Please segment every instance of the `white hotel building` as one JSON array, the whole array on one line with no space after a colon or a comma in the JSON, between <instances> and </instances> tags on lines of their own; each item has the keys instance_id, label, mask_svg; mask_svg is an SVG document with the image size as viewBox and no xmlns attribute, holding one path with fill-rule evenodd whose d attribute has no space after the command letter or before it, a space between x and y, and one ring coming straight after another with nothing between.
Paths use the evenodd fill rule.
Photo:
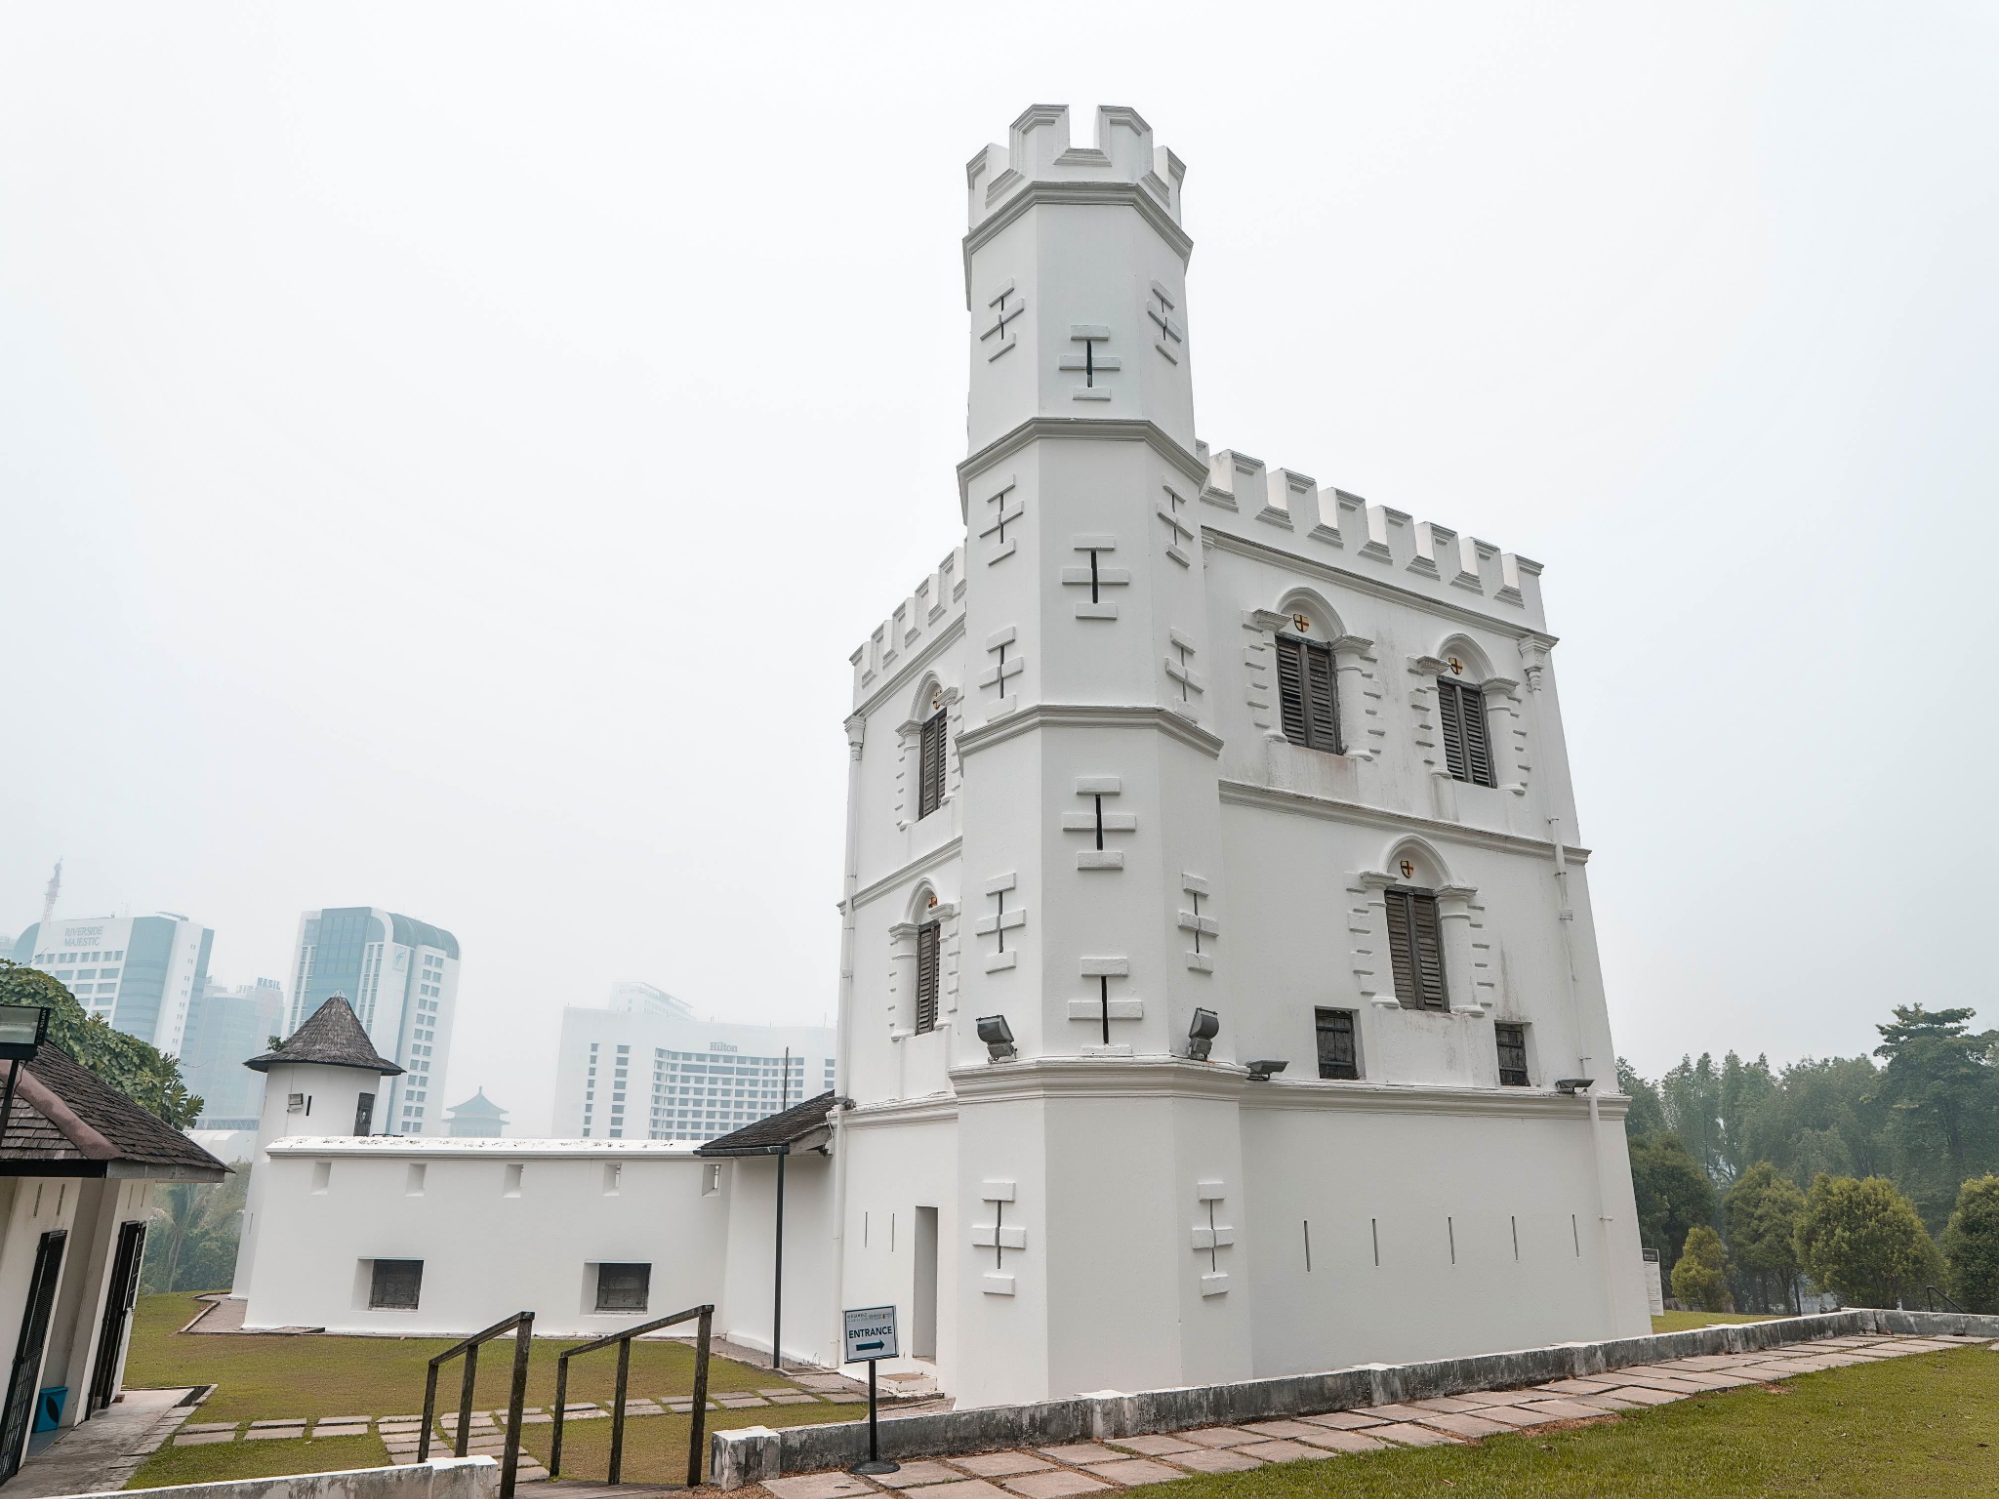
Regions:
<instances>
[{"instance_id":1,"label":"white hotel building","mask_svg":"<svg viewBox=\"0 0 1999 1500\"><path fill-rule=\"evenodd\" d=\"M168 1054L181 1054L192 1003L206 985L213 931L181 914L162 912L138 917L101 916L58 919L32 925L15 940L13 961L45 971L63 983L90 1014Z\"/></svg>"},{"instance_id":2,"label":"white hotel building","mask_svg":"<svg viewBox=\"0 0 1999 1500\"><path fill-rule=\"evenodd\" d=\"M828 1027L787 1027L698 1020L687 1003L646 983L614 984L605 1007L567 1007L564 1012L555 1088L554 1130L560 1135L615 1139L708 1140L833 1087L835 1029ZM788 1088L782 1075L788 1048L790 1067Z\"/></svg>"}]
</instances>

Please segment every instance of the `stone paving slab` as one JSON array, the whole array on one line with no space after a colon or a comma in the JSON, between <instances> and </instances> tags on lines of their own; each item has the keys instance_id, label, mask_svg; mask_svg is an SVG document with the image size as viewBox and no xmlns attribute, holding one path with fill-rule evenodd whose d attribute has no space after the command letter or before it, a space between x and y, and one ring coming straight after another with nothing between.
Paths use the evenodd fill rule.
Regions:
<instances>
[{"instance_id":1,"label":"stone paving slab","mask_svg":"<svg viewBox=\"0 0 1999 1500\"><path fill-rule=\"evenodd\" d=\"M1283 1462L1322 1456L1322 1451L1297 1442L1279 1439L1255 1442L1232 1450L1267 1463Z\"/></svg>"},{"instance_id":2,"label":"stone paving slab","mask_svg":"<svg viewBox=\"0 0 1999 1500\"><path fill-rule=\"evenodd\" d=\"M1256 1441L1255 1435L1237 1428L1225 1427L1215 1427L1182 1431L1171 1435L1198 1445L1210 1448L1226 1448Z\"/></svg>"},{"instance_id":3,"label":"stone paving slab","mask_svg":"<svg viewBox=\"0 0 1999 1500\"><path fill-rule=\"evenodd\" d=\"M1583 1395L1570 1398L1582 1405L1595 1407L1601 1410L1613 1412L1629 1410L1642 1409L1640 1403L1623 1399L1613 1394L1607 1392L1591 1395Z\"/></svg>"},{"instance_id":4,"label":"stone paving slab","mask_svg":"<svg viewBox=\"0 0 1999 1500\"><path fill-rule=\"evenodd\" d=\"M995 1497L999 1500L1005 1500L1008 1492L983 1479L960 1478L950 1482L919 1487L903 1492L914 1497ZM1181 1477L1175 1472L1173 1477Z\"/></svg>"},{"instance_id":5,"label":"stone paving slab","mask_svg":"<svg viewBox=\"0 0 1999 1500\"><path fill-rule=\"evenodd\" d=\"M1299 1420L1273 1420L1243 1424L1243 1430L1253 1433L1262 1438L1300 1440L1309 1441L1323 1433L1323 1429Z\"/></svg>"},{"instance_id":6,"label":"stone paving slab","mask_svg":"<svg viewBox=\"0 0 1999 1500\"><path fill-rule=\"evenodd\" d=\"M1537 1425L1546 1419L1526 1410L1523 1404L1483 1408L1472 1415L1501 1424L1511 1429ZM1370 1428L1370 1432L1377 1430Z\"/></svg>"},{"instance_id":7,"label":"stone paving slab","mask_svg":"<svg viewBox=\"0 0 1999 1500\"><path fill-rule=\"evenodd\" d=\"M1047 1460L1033 1454L1012 1450L995 1453L965 1456L950 1460L954 1465L976 1476L993 1478L1051 1469L1055 1466Z\"/></svg>"},{"instance_id":8,"label":"stone paving slab","mask_svg":"<svg viewBox=\"0 0 1999 1500\"><path fill-rule=\"evenodd\" d=\"M1312 1447L1333 1452L1351 1453L1383 1450L1390 1446L1365 1432L1319 1429L1308 1441ZM1185 1462L1185 1458L1175 1457L1174 1462Z\"/></svg>"},{"instance_id":9,"label":"stone paving slab","mask_svg":"<svg viewBox=\"0 0 1999 1500\"><path fill-rule=\"evenodd\" d=\"M1686 1393L1662 1391L1652 1387L1626 1385L1603 1394L1622 1400L1629 1401L1641 1406L1657 1406L1685 1398Z\"/></svg>"},{"instance_id":10,"label":"stone paving slab","mask_svg":"<svg viewBox=\"0 0 1999 1500\"><path fill-rule=\"evenodd\" d=\"M1075 1471L1063 1470L1050 1470L1018 1476L1003 1481L1005 1489L1030 1500L1058 1500L1099 1493L1113 1487L1106 1482Z\"/></svg>"},{"instance_id":11,"label":"stone paving slab","mask_svg":"<svg viewBox=\"0 0 1999 1500\"><path fill-rule=\"evenodd\" d=\"M301 1418L297 1419L265 1419L252 1421L249 1425L252 1429L280 1427L303 1427L308 1419Z\"/></svg>"},{"instance_id":12,"label":"stone paving slab","mask_svg":"<svg viewBox=\"0 0 1999 1500\"><path fill-rule=\"evenodd\" d=\"M1205 1449L1194 1452L1175 1456L1174 1462L1181 1467L1199 1473L1221 1473L1240 1472L1262 1467L1262 1462L1237 1450L1225 1449Z\"/></svg>"},{"instance_id":13,"label":"stone paving slab","mask_svg":"<svg viewBox=\"0 0 1999 1500\"><path fill-rule=\"evenodd\" d=\"M1424 1420L1423 1425L1452 1433L1464 1438L1478 1438L1513 1430L1508 1424L1488 1419L1475 1413L1452 1413L1440 1412L1432 1414Z\"/></svg>"},{"instance_id":14,"label":"stone paving slab","mask_svg":"<svg viewBox=\"0 0 1999 1500\"><path fill-rule=\"evenodd\" d=\"M1116 1447L1149 1456L1157 1456L1195 1451L1202 1451L1195 1445L1183 1440L1160 1434L1143 1434L1108 1440Z\"/></svg>"},{"instance_id":15,"label":"stone paving slab","mask_svg":"<svg viewBox=\"0 0 1999 1500\"><path fill-rule=\"evenodd\" d=\"M903 1464L899 1472L873 1476L876 1482L891 1489L906 1489L916 1486L947 1483L962 1479L964 1475L943 1462L934 1460L921 1460Z\"/></svg>"},{"instance_id":16,"label":"stone paving slab","mask_svg":"<svg viewBox=\"0 0 1999 1500\"><path fill-rule=\"evenodd\" d=\"M1582 1379L1566 1379L1543 1384L1535 1389L1562 1395L1584 1395L1599 1394L1614 1388L1615 1382L1598 1381Z\"/></svg>"},{"instance_id":17,"label":"stone paving slab","mask_svg":"<svg viewBox=\"0 0 1999 1500\"><path fill-rule=\"evenodd\" d=\"M224 1431L233 1433L240 1424L235 1422L225 1422L223 1423L185 1423L178 1430L182 1433L210 1433Z\"/></svg>"},{"instance_id":18,"label":"stone paving slab","mask_svg":"<svg viewBox=\"0 0 1999 1500\"><path fill-rule=\"evenodd\" d=\"M305 1430L303 1426L293 1427L254 1428L245 1435L249 1439L277 1439L303 1437Z\"/></svg>"},{"instance_id":19,"label":"stone paving slab","mask_svg":"<svg viewBox=\"0 0 1999 1500\"><path fill-rule=\"evenodd\" d=\"M1432 1446L1463 1442L1460 1438L1414 1423L1400 1422L1369 1430L1368 1436L1410 1446Z\"/></svg>"},{"instance_id":20,"label":"stone paving slab","mask_svg":"<svg viewBox=\"0 0 1999 1500\"><path fill-rule=\"evenodd\" d=\"M1447 1412L1467 1412L1477 1410L1482 1403L1458 1396L1446 1396L1413 1401L1406 1404L1428 1411Z\"/></svg>"},{"instance_id":21,"label":"stone paving slab","mask_svg":"<svg viewBox=\"0 0 1999 1500\"><path fill-rule=\"evenodd\" d=\"M838 1471L826 1472L763 1480L763 1487L779 1500L843 1500L847 1497L876 1494L876 1490L863 1479Z\"/></svg>"},{"instance_id":22,"label":"stone paving slab","mask_svg":"<svg viewBox=\"0 0 1999 1500\"><path fill-rule=\"evenodd\" d=\"M1185 1477L1186 1472L1156 1459L1140 1457L1087 1466L1089 1473L1122 1486L1168 1481Z\"/></svg>"},{"instance_id":23,"label":"stone paving slab","mask_svg":"<svg viewBox=\"0 0 1999 1500\"><path fill-rule=\"evenodd\" d=\"M1420 1421L1426 1414L1423 1410L1403 1404L1392 1403L1378 1406L1362 1407L1354 1409L1361 1415L1375 1417L1392 1422Z\"/></svg>"},{"instance_id":24,"label":"stone paving slab","mask_svg":"<svg viewBox=\"0 0 1999 1500\"><path fill-rule=\"evenodd\" d=\"M1603 1415L1602 1409L1586 1405L1579 1401L1560 1398L1552 1398L1548 1400L1531 1403L1516 1409L1523 1413L1531 1414L1545 1421L1568 1420L1596 1417Z\"/></svg>"},{"instance_id":25,"label":"stone paving slab","mask_svg":"<svg viewBox=\"0 0 1999 1500\"><path fill-rule=\"evenodd\" d=\"M1383 1425L1383 1419L1363 1416L1352 1412L1330 1412L1299 1418L1305 1423L1320 1427L1341 1430L1353 1430Z\"/></svg>"},{"instance_id":26,"label":"stone paving slab","mask_svg":"<svg viewBox=\"0 0 1999 1500\"><path fill-rule=\"evenodd\" d=\"M235 1441L233 1428L228 1431L189 1432L184 1430L173 1438L173 1446L192 1446Z\"/></svg>"},{"instance_id":27,"label":"stone paving slab","mask_svg":"<svg viewBox=\"0 0 1999 1500\"><path fill-rule=\"evenodd\" d=\"M323 1421L315 1425L313 1432L314 1437L332 1437L366 1435L369 1429L366 1423L357 1424L330 1424Z\"/></svg>"},{"instance_id":28,"label":"stone paving slab","mask_svg":"<svg viewBox=\"0 0 1999 1500\"><path fill-rule=\"evenodd\" d=\"M1047 1447L1035 1450L1045 1457L1073 1465L1117 1460L1127 1456L1098 1443L1073 1443Z\"/></svg>"},{"instance_id":29,"label":"stone paving slab","mask_svg":"<svg viewBox=\"0 0 1999 1500\"><path fill-rule=\"evenodd\" d=\"M788 1394L780 1394L770 1398L773 1404L780 1405L819 1404L819 1398L803 1392L795 1392Z\"/></svg>"}]
</instances>

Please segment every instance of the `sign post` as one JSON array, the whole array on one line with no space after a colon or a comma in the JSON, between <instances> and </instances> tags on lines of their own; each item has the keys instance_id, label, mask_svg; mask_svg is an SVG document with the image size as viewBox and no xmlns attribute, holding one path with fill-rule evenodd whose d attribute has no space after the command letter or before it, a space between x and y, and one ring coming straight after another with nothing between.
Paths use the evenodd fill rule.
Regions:
<instances>
[{"instance_id":1,"label":"sign post","mask_svg":"<svg viewBox=\"0 0 1999 1500\"><path fill-rule=\"evenodd\" d=\"M878 1361L898 1357L896 1309L892 1306L844 1310L844 1363L866 1362L868 1367L868 1455L866 1460L853 1466L850 1472L857 1474L884 1474L897 1472L901 1465L880 1458L878 1438Z\"/></svg>"}]
</instances>

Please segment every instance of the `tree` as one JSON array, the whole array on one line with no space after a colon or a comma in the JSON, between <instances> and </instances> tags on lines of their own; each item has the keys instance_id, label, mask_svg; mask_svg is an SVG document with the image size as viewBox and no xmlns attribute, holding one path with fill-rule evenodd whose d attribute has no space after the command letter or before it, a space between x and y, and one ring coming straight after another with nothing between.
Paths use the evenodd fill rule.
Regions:
<instances>
[{"instance_id":1,"label":"tree","mask_svg":"<svg viewBox=\"0 0 1999 1500\"><path fill-rule=\"evenodd\" d=\"M1722 1199L1728 1248L1737 1271L1755 1278L1759 1301L1764 1310L1783 1310L1788 1304L1787 1295L1801 1269L1795 1243L1796 1224L1806 1205L1805 1195L1769 1161L1754 1162L1731 1185Z\"/></svg>"},{"instance_id":2,"label":"tree","mask_svg":"<svg viewBox=\"0 0 1999 1500\"><path fill-rule=\"evenodd\" d=\"M52 1010L47 1038L93 1074L169 1124L184 1129L201 1113L203 1100L187 1093L175 1058L107 1025L102 1019L88 1014L66 987L47 973L0 959L0 1003L36 1005Z\"/></svg>"},{"instance_id":3,"label":"tree","mask_svg":"<svg viewBox=\"0 0 1999 1500\"><path fill-rule=\"evenodd\" d=\"M250 1167L238 1162L230 1177L217 1184L163 1184L155 1190L155 1206L162 1211L149 1230L142 1270L142 1289L147 1295L171 1291L209 1291L229 1288L233 1275Z\"/></svg>"},{"instance_id":4,"label":"tree","mask_svg":"<svg viewBox=\"0 0 1999 1500\"><path fill-rule=\"evenodd\" d=\"M1630 1141L1629 1152L1642 1242L1670 1256L1674 1246L1682 1245L1688 1232L1695 1226L1711 1224L1714 1216L1715 1190L1705 1171L1676 1135L1669 1132Z\"/></svg>"},{"instance_id":5,"label":"tree","mask_svg":"<svg viewBox=\"0 0 1999 1500\"><path fill-rule=\"evenodd\" d=\"M1669 1128L1714 1180L1725 1180L1727 1175L1721 1145L1720 1104L1720 1079L1711 1055L1704 1052L1697 1062L1687 1056L1660 1079L1659 1089Z\"/></svg>"},{"instance_id":6,"label":"tree","mask_svg":"<svg viewBox=\"0 0 1999 1500\"><path fill-rule=\"evenodd\" d=\"M1728 1312L1732 1310L1727 1277L1727 1254L1720 1236L1710 1227L1701 1224L1688 1232L1681 1257L1671 1271L1671 1287L1675 1298L1692 1308L1709 1312Z\"/></svg>"},{"instance_id":7,"label":"tree","mask_svg":"<svg viewBox=\"0 0 1999 1500\"><path fill-rule=\"evenodd\" d=\"M1638 1138L1662 1132L1667 1128L1663 1106L1657 1089L1640 1075L1627 1060L1619 1056L1615 1063L1619 1091L1631 1100L1624 1122L1627 1137Z\"/></svg>"},{"instance_id":8,"label":"tree","mask_svg":"<svg viewBox=\"0 0 1999 1500\"><path fill-rule=\"evenodd\" d=\"M1969 1312L1999 1313L1999 1176L1988 1175L1963 1182L1943 1236L1943 1252L1948 1268L1950 1295Z\"/></svg>"},{"instance_id":9,"label":"tree","mask_svg":"<svg viewBox=\"0 0 1999 1500\"><path fill-rule=\"evenodd\" d=\"M1898 1171L1934 1223L1942 1219L1960 1184L1982 1168L1999 1163L1999 1077L1991 1062L1999 1031L1970 1032L1968 1024L1976 1012L1968 1007L1929 1011L1919 1004L1893 1007L1893 1022L1876 1027L1883 1040L1875 1054L1886 1059L1877 1094L1892 1110Z\"/></svg>"},{"instance_id":10,"label":"tree","mask_svg":"<svg viewBox=\"0 0 1999 1500\"><path fill-rule=\"evenodd\" d=\"M1812 1185L1794 1237L1799 1260L1806 1272L1851 1305L1888 1307L1918 1295L1926 1281L1937 1274L1938 1255L1913 1204L1884 1177L1844 1178L1821 1174Z\"/></svg>"}]
</instances>

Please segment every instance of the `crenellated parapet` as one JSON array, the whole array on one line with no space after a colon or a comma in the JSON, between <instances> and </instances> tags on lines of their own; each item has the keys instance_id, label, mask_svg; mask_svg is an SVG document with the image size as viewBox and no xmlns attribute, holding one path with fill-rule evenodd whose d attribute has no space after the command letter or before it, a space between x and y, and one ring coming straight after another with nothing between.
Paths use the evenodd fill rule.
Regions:
<instances>
[{"instance_id":1,"label":"crenellated parapet","mask_svg":"<svg viewBox=\"0 0 1999 1500\"><path fill-rule=\"evenodd\" d=\"M1544 629L1538 562L1434 522L1417 520L1405 512L1374 504L1337 488L1322 489L1312 477L1230 450L1210 451L1206 443L1197 443L1196 452L1210 471L1201 495L1206 527L1455 604L1538 630Z\"/></svg>"},{"instance_id":2,"label":"crenellated parapet","mask_svg":"<svg viewBox=\"0 0 1999 1500\"><path fill-rule=\"evenodd\" d=\"M854 702L858 706L956 624L964 615L965 549L962 545L954 549L849 657L854 670Z\"/></svg>"},{"instance_id":3,"label":"crenellated parapet","mask_svg":"<svg viewBox=\"0 0 1999 1500\"><path fill-rule=\"evenodd\" d=\"M1122 106L1100 106L1096 113L1096 145L1072 146L1067 105L1033 105L1012 124L1007 145L989 144L967 164L968 224L974 231L1032 184L1061 184L1086 193L1094 186L1117 184L1138 186L1175 224L1179 224L1181 184L1186 168L1169 149L1154 146L1151 128L1135 110Z\"/></svg>"}]
</instances>

